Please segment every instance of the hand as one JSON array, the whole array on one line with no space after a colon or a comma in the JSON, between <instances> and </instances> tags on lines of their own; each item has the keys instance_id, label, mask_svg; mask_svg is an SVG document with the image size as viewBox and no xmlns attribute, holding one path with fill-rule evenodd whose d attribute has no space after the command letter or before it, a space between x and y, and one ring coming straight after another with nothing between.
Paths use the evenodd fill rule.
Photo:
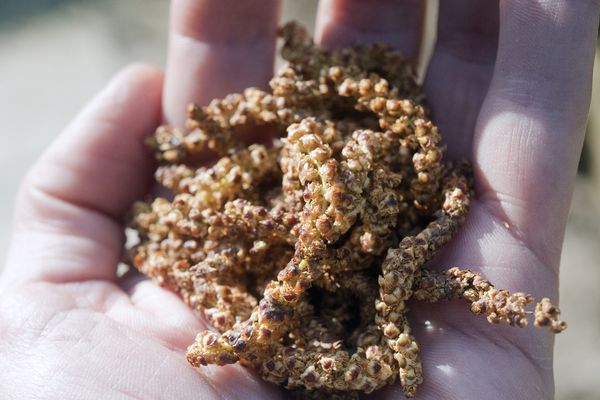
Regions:
<instances>
[{"instance_id":1,"label":"hand","mask_svg":"<svg viewBox=\"0 0 600 400\"><path fill-rule=\"evenodd\" d=\"M147 281L123 283L114 277L122 246L122 219L130 204L146 192L151 178L151 160L141 140L163 120L179 126L183 121L185 105L192 100L201 103L251 85L264 85L271 75L278 10L277 0L173 0L169 60L164 83L161 72L146 66L133 66L124 71L84 110L31 169L20 190L11 251L0 284L0 354L3 361L0 388L7 398L203 398L279 398L281 393L238 366L192 369L185 360L184 349L204 326L176 296ZM443 268L458 265L482 271L496 286L556 298L560 248L587 115L599 5L592 1L549 0L545 1L502 0L499 23L497 3L474 0L443 0L440 11L439 40L424 84L433 112L447 143L449 157L467 156L475 161L477 196L465 228L435 263ZM512 398L552 398L552 336L546 332L490 325L467 312L465 304L414 305L411 317L417 338L422 343L425 380L416 397L429 399ZM422 13L416 1L322 0L318 16L317 39L328 47L355 41L388 41L410 55L415 55ZM403 398L399 386L384 390L388 398Z\"/></svg>"}]
</instances>

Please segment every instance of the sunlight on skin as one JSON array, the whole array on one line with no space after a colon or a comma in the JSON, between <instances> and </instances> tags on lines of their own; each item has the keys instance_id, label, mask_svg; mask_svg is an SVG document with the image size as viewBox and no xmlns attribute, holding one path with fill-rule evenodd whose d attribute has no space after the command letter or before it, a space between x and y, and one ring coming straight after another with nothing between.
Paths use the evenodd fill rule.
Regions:
<instances>
[{"instance_id":1,"label":"sunlight on skin","mask_svg":"<svg viewBox=\"0 0 600 400\"><path fill-rule=\"evenodd\" d=\"M498 218L504 220L503 224L508 225L511 233L522 240L526 239L531 248L542 257L543 262L554 269L558 268L570 197L556 198L555 192L557 188L567 187L572 189L576 168L560 168L550 175L547 171L555 170L556 160L545 155L558 151L579 152L583 143L576 142L568 144L566 149L559 150L554 148L561 145L547 135L558 127L556 122L543 121L538 117L527 115L517 111L502 111L486 120L484 130L499 133L482 135L477 144L476 159L489 160L484 163L477 163L476 174L481 184L478 188L478 198L490 205L489 210ZM555 201L550 202L538 200L555 197ZM513 148L521 148L521 152L513 152ZM544 226L543 230L538 228Z\"/></svg>"},{"instance_id":2,"label":"sunlight on skin","mask_svg":"<svg viewBox=\"0 0 600 400\"><path fill-rule=\"evenodd\" d=\"M114 274L122 254L122 220L132 201L147 192L152 163L142 141L162 120L182 123L184 106L191 100L204 104L211 98L252 85L264 86L271 72L279 1L222 1L174 0L172 4L171 45L163 92L163 73L147 66L133 66L122 74L82 112L32 168L21 188L10 255L0 282L0 355L5 367L0 375L0 386L12 398L266 399L283 397L280 390L260 381L243 367L192 369L182 351L204 325L177 297L145 280L123 291ZM600 4L594 1L538 0L505 0L483 4L480 0L444 0L440 5L439 36L424 85L452 155L473 157L477 166L477 198L464 228L431 264L439 267L466 266L482 273L500 287L556 297L558 265L565 221L584 132ZM416 399L509 398L553 398L552 336L546 332L492 325L470 313L465 302L449 302L442 305L411 304L410 318L423 352L425 380ZM418 49L421 14L413 1L378 0L375 6L362 0L322 0L316 36L330 47L345 41L386 39L402 49ZM370 397L402 399L402 389L396 384ZM366 13L344 13L363 8Z\"/></svg>"},{"instance_id":3,"label":"sunlight on skin","mask_svg":"<svg viewBox=\"0 0 600 400\"><path fill-rule=\"evenodd\" d=\"M442 364L444 365L437 365L436 368L443 372L445 374L450 377L452 377L455 375L455 371L454 368L447 364Z\"/></svg>"}]
</instances>

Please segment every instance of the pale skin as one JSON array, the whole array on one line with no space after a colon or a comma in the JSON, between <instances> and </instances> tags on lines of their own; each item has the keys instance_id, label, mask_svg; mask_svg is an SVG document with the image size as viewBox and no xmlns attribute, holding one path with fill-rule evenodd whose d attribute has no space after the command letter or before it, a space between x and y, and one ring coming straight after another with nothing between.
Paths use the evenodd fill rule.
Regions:
<instances>
[{"instance_id":1,"label":"pale skin","mask_svg":"<svg viewBox=\"0 0 600 400\"><path fill-rule=\"evenodd\" d=\"M238 366L195 370L185 361L185 348L205 326L175 295L147 281L120 281L114 278L123 243L122 222L129 205L147 191L151 176L151 158L141 141L160 123L182 124L185 105L191 101L201 103L251 85L264 87L271 74L279 4L276 0L172 0L169 63L164 73L150 66L133 65L118 75L82 112L30 169L19 191L10 253L0 281L0 387L1 398L220 399L282 398L282 393ZM425 89L451 157L469 157L476 165L476 198L464 229L434 262L438 267L463 266L479 271L499 287L557 299L560 250L589 108L592 69L600 3L588 0L442 0L440 9L439 38L425 81ZM464 303L414 305L409 315L422 349L425 377L416 399L510 398L533 399L553 398L553 336L546 331L493 326L469 313ZM415 57L422 13L418 1L321 0L317 19L316 40L327 47L358 41L386 41ZM377 394L392 399L404 398L398 385Z\"/></svg>"}]
</instances>

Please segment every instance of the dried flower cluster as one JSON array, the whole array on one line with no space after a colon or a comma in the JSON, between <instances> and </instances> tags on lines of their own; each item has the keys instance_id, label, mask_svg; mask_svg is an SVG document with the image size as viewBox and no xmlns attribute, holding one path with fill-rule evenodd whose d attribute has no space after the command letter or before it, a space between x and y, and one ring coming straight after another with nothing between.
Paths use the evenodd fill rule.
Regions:
<instances>
[{"instance_id":1,"label":"dried flower cluster","mask_svg":"<svg viewBox=\"0 0 600 400\"><path fill-rule=\"evenodd\" d=\"M179 293L188 305L203 314L216 331L201 332L188 350L188 359L192 366L239 363L253 368L266 380L311 397L357 397L360 392L370 392L399 380L407 396L413 396L423 378L418 346L406 315L408 299L430 302L460 298L470 301L472 313L485 315L489 321L526 326L528 313L524 308L533 301L529 295L498 290L476 273L455 268L442 273L422 268L456 233L468 213L471 189L468 164L443 164L440 133L430 120L411 65L392 49L378 44L327 51L317 48L304 30L292 22L281 29L284 42L282 56L289 62L271 81L272 94L252 88L201 107L191 106L186 130L160 127L149 143L161 164L156 173L157 181L172 191L174 199L157 198L150 203L136 203L131 225L139 234L139 243L130 250L132 265L161 285ZM566 327L558 318L560 311L545 298L535 307L535 324L559 332ZM274 139L268 144L243 145L239 137L247 131L269 132ZM197 167L197 159L213 151L221 158L210 167Z\"/></svg>"}]
</instances>

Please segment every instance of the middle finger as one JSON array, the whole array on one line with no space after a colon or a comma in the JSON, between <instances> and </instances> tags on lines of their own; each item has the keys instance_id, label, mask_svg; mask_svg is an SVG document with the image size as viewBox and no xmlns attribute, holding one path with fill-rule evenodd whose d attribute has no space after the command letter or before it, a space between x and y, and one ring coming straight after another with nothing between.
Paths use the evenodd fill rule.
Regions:
<instances>
[{"instance_id":1,"label":"middle finger","mask_svg":"<svg viewBox=\"0 0 600 400\"><path fill-rule=\"evenodd\" d=\"M420 0L377 0L373 1L353 0L320 0L317 18L316 35L317 42L326 47L341 47L359 43L385 42L398 49L407 57L416 60L419 54L424 13L424 2Z\"/></svg>"},{"instance_id":2,"label":"middle finger","mask_svg":"<svg viewBox=\"0 0 600 400\"><path fill-rule=\"evenodd\" d=\"M498 40L499 8L497 0L482 1L478 0L440 0L437 41L424 83L428 101L432 109L434 119L445 139L449 158L472 157L472 144L475 124L492 76L495 60Z\"/></svg>"}]
</instances>

